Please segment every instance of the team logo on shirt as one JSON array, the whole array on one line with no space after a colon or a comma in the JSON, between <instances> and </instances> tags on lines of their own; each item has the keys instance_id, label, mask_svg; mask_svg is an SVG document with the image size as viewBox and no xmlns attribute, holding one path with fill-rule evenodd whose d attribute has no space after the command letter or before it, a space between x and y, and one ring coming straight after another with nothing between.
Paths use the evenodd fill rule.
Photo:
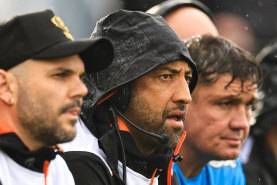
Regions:
<instances>
[{"instance_id":1,"label":"team logo on shirt","mask_svg":"<svg viewBox=\"0 0 277 185\"><path fill-rule=\"evenodd\" d=\"M225 166L225 167L229 166L230 167L235 168L237 167L237 163L236 160L226 160L222 161L211 161L210 160L209 165L215 168L220 168Z\"/></svg>"}]
</instances>

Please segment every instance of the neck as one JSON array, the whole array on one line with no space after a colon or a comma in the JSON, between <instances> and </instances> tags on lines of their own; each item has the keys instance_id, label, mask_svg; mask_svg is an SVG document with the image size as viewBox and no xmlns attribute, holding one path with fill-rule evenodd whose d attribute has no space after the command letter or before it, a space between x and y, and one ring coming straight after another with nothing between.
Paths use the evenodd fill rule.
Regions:
<instances>
[{"instance_id":1,"label":"neck","mask_svg":"<svg viewBox=\"0 0 277 185\"><path fill-rule=\"evenodd\" d=\"M188 144L187 140L185 140L181 148L179 153L183 156L183 160L180 162L178 164L185 178L191 178L196 176L200 174L200 173L204 167L209 161L203 157L204 155L199 154L199 152Z\"/></svg>"},{"instance_id":2,"label":"neck","mask_svg":"<svg viewBox=\"0 0 277 185\"><path fill-rule=\"evenodd\" d=\"M15 118L14 116L6 116L9 114L3 114L5 115L0 118L0 134L13 133L15 133L29 150L32 151L32 150L36 150L42 147L42 144L37 142L34 142L30 137L31 133L27 133L25 129L20 126L20 124L17 124L18 122Z\"/></svg>"},{"instance_id":3,"label":"neck","mask_svg":"<svg viewBox=\"0 0 277 185\"><path fill-rule=\"evenodd\" d=\"M157 147L158 146L154 145L156 138L154 138L150 136L143 133L135 128L131 125L129 125L127 121L120 117L118 117L118 121L119 127L120 130L129 132L131 134L134 141L137 147L140 151L143 154L148 155L152 154L156 151Z\"/></svg>"},{"instance_id":4,"label":"neck","mask_svg":"<svg viewBox=\"0 0 277 185\"><path fill-rule=\"evenodd\" d=\"M271 149L272 150L276 160L277 158L277 133L276 135L277 131L277 125L276 123L273 127L268 130L265 136L266 139Z\"/></svg>"}]
</instances>

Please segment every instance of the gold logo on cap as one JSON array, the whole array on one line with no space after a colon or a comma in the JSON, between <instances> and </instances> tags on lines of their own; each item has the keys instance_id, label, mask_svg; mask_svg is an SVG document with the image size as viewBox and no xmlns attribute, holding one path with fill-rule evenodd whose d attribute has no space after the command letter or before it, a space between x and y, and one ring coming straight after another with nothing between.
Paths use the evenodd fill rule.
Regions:
<instances>
[{"instance_id":1,"label":"gold logo on cap","mask_svg":"<svg viewBox=\"0 0 277 185\"><path fill-rule=\"evenodd\" d=\"M54 16L51 20L51 21L54 25L62 30L63 30L64 35L68 38L72 40L74 40L74 39L73 37L69 31L69 30L64 24L64 23L60 17L56 16Z\"/></svg>"}]
</instances>

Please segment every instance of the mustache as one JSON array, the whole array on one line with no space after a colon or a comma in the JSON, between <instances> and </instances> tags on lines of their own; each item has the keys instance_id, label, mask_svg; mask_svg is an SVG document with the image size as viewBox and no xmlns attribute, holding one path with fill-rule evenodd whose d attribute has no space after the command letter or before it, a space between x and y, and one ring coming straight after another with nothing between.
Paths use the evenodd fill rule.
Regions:
<instances>
[{"instance_id":1,"label":"mustache","mask_svg":"<svg viewBox=\"0 0 277 185\"><path fill-rule=\"evenodd\" d=\"M60 114L64 113L73 108L77 108L75 107L81 108L82 104L82 100L80 99L77 99L73 100L73 102L69 104L65 105L62 107L61 108L59 112L60 112Z\"/></svg>"},{"instance_id":2,"label":"mustache","mask_svg":"<svg viewBox=\"0 0 277 185\"><path fill-rule=\"evenodd\" d=\"M187 112L187 108L188 109L186 105L184 104L178 104L177 106L169 108L165 110L164 114L168 114L170 112L177 110L183 111Z\"/></svg>"}]
</instances>

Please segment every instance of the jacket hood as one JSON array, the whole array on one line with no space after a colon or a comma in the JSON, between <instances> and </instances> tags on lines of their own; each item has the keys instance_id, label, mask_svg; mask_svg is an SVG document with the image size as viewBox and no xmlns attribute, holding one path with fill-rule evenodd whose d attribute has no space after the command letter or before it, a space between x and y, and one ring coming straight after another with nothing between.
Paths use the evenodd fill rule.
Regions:
<instances>
[{"instance_id":1,"label":"jacket hood","mask_svg":"<svg viewBox=\"0 0 277 185\"><path fill-rule=\"evenodd\" d=\"M184 60L189 64L193 71L192 83L190 85L190 90L193 90L197 81L197 72L195 64L191 58L187 49L175 33L161 16L135 11L119 10L99 20L96 25L91 37L94 38L99 36L108 38L113 43L115 50L115 57L111 65L102 71L94 73L88 75L86 82L89 92L84 102L84 107L93 107L97 102L113 92L114 90L123 85L138 78L148 72L161 65L178 60Z\"/></svg>"}]
</instances>

